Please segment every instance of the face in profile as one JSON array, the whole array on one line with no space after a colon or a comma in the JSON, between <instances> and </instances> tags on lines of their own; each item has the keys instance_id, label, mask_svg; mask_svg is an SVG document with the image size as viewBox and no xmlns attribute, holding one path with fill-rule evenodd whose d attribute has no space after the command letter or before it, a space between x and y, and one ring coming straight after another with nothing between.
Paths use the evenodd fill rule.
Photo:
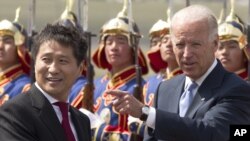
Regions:
<instances>
[{"instance_id":1,"label":"face in profile","mask_svg":"<svg viewBox=\"0 0 250 141\"><path fill-rule=\"evenodd\" d=\"M160 49L161 57L165 62L172 62L172 61L176 62L176 59L174 54L173 49L172 43L170 39L170 35L168 34L167 34L163 36L161 40L161 45Z\"/></svg>"},{"instance_id":2,"label":"face in profile","mask_svg":"<svg viewBox=\"0 0 250 141\"><path fill-rule=\"evenodd\" d=\"M55 41L51 40L45 42L41 44L40 48L36 57L35 66L35 73L36 81L38 84L42 89L53 97L59 100L66 101L70 90L79 73L82 71L83 66L82 62L78 67L76 58L74 57L72 48L68 46L64 46Z\"/></svg>"},{"instance_id":3,"label":"face in profile","mask_svg":"<svg viewBox=\"0 0 250 141\"><path fill-rule=\"evenodd\" d=\"M238 42L234 40L230 40L222 42L221 43L218 48L216 52L216 58L218 58L222 64L225 69L231 72L235 72L245 67L245 64L247 60L243 52L240 48Z\"/></svg>"},{"instance_id":4,"label":"face in profile","mask_svg":"<svg viewBox=\"0 0 250 141\"><path fill-rule=\"evenodd\" d=\"M9 68L9 67L14 65L18 63L17 50L16 46L15 45L14 38L12 36L8 36L4 35L5 36L0 36L0 66L2 70Z\"/></svg>"},{"instance_id":5,"label":"face in profile","mask_svg":"<svg viewBox=\"0 0 250 141\"><path fill-rule=\"evenodd\" d=\"M109 35L106 40L105 43L105 52L108 63L111 64L112 68L118 68L122 69L127 67L133 64L133 53L132 49L129 45L127 37L123 35L119 35L120 34L116 35Z\"/></svg>"},{"instance_id":6,"label":"face in profile","mask_svg":"<svg viewBox=\"0 0 250 141\"><path fill-rule=\"evenodd\" d=\"M209 29L206 20L202 20L194 22L178 23L174 24L172 31L173 31L171 39L172 39L173 45L173 49L176 56L177 61L184 74L193 79L197 79L201 77L213 63L215 57L214 54L217 48L218 40L217 38L210 39L209 36Z\"/></svg>"}]
</instances>

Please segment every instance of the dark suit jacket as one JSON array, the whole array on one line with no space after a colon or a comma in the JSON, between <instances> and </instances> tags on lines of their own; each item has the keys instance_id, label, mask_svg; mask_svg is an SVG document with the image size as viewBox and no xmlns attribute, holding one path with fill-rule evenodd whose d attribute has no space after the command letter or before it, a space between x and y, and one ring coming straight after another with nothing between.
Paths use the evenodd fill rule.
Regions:
<instances>
[{"instance_id":1,"label":"dark suit jacket","mask_svg":"<svg viewBox=\"0 0 250 141\"><path fill-rule=\"evenodd\" d=\"M34 84L27 93L21 94L4 104L0 109L0 141L65 141L67 140L62 127L60 123L52 106L42 93L41 93ZM91 139L90 122L87 116L83 114L76 109L70 106L70 111L72 118L78 137L79 141L90 141Z\"/></svg>"},{"instance_id":2,"label":"dark suit jacket","mask_svg":"<svg viewBox=\"0 0 250 141\"><path fill-rule=\"evenodd\" d=\"M250 86L235 74L227 72L219 62L216 66L200 86L192 103L187 112L185 117L181 118L178 113L179 105L179 100L182 93L185 81L185 76L183 75L178 76L168 81L162 82L159 87L155 99L156 115L155 130L149 129L149 134L153 137L145 137L144 141L151 140L185 141L224 141L229 140L229 125L234 124L250 124Z\"/></svg>"}]
</instances>

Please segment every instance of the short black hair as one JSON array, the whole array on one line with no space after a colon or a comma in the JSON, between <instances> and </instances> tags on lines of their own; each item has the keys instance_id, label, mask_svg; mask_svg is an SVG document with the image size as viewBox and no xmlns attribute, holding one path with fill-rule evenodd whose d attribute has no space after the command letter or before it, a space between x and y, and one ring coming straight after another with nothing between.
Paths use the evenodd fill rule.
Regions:
<instances>
[{"instance_id":1,"label":"short black hair","mask_svg":"<svg viewBox=\"0 0 250 141\"><path fill-rule=\"evenodd\" d=\"M71 47L73 51L73 54L77 61L77 65L79 65L82 61L86 60L87 46L88 46L86 40L82 34L75 28L66 27L57 23L55 24L47 24L45 28L36 35L34 39L34 43L31 51L31 55L34 63L36 60L36 58L41 45L46 42L49 41L55 41L62 45L67 47Z\"/></svg>"}]
</instances>

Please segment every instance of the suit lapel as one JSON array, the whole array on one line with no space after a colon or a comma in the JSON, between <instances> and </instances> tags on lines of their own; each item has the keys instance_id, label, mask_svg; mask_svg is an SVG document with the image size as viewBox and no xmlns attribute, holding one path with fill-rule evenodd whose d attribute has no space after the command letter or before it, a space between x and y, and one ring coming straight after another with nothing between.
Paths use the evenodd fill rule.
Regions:
<instances>
[{"instance_id":1,"label":"suit lapel","mask_svg":"<svg viewBox=\"0 0 250 141\"><path fill-rule=\"evenodd\" d=\"M221 85L225 72L225 71L219 62L218 62L216 66L203 82L199 88L196 94L192 103L187 111L186 115L184 115L190 118L193 118L198 110L201 108L204 103L210 99L213 95L213 90ZM217 79L214 79L215 78Z\"/></svg>"},{"instance_id":2,"label":"suit lapel","mask_svg":"<svg viewBox=\"0 0 250 141\"><path fill-rule=\"evenodd\" d=\"M40 117L41 121L43 121L45 125L52 134L51 136L55 138L55 140L60 141L66 141L66 136L65 138L64 132L60 123L52 106L43 94L37 89L35 85L33 85L31 89L32 106L37 109L40 110Z\"/></svg>"},{"instance_id":3,"label":"suit lapel","mask_svg":"<svg viewBox=\"0 0 250 141\"><path fill-rule=\"evenodd\" d=\"M72 120L75 127L76 133L77 131L78 140L81 141L79 140L84 140L83 133L84 133L81 129L80 125L81 125L80 121L76 118L76 115L73 109L71 108L73 107L70 107L70 111ZM78 132L81 131L80 133Z\"/></svg>"},{"instance_id":4,"label":"suit lapel","mask_svg":"<svg viewBox=\"0 0 250 141\"><path fill-rule=\"evenodd\" d=\"M70 111L72 120L76 131L77 132L78 140L81 141L88 140L87 136L83 136L87 134L84 134L89 132L82 127L85 127L85 125L82 125L82 121L81 123L78 117L77 119L77 114L72 107L70 107Z\"/></svg>"},{"instance_id":5,"label":"suit lapel","mask_svg":"<svg viewBox=\"0 0 250 141\"><path fill-rule=\"evenodd\" d=\"M202 95L198 92L197 93L194 99L193 100L192 104L190 106L187 111L185 116L192 118L195 114L199 107L201 107L201 105L203 105L205 101L205 98L200 96Z\"/></svg>"},{"instance_id":6,"label":"suit lapel","mask_svg":"<svg viewBox=\"0 0 250 141\"><path fill-rule=\"evenodd\" d=\"M184 85L185 81L185 77L183 77L183 79L178 83L176 83L180 85L176 86L178 87L174 89L174 88L172 89L176 92L172 92L177 94L176 95L175 97L174 95L172 100L171 98L171 102L173 106L172 109L173 109L173 113L179 113L179 102L181 95L183 92Z\"/></svg>"},{"instance_id":7,"label":"suit lapel","mask_svg":"<svg viewBox=\"0 0 250 141\"><path fill-rule=\"evenodd\" d=\"M157 95L156 100L157 98L156 105L156 106L163 107L165 108L161 110L163 110L168 111L172 113L178 113L179 109L179 101L183 88L185 80L185 76L183 75L179 75L181 76L176 76L176 77L170 80L163 82L166 85L161 86L162 88L159 93L163 93L161 95ZM166 101L167 98L167 103ZM177 84L179 85L176 85Z\"/></svg>"}]
</instances>

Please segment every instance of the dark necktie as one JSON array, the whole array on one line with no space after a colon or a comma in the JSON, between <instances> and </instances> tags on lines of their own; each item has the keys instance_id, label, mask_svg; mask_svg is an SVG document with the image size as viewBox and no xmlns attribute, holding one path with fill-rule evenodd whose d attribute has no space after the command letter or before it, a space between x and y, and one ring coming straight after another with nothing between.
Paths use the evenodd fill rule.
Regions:
<instances>
[{"instance_id":1,"label":"dark necktie","mask_svg":"<svg viewBox=\"0 0 250 141\"><path fill-rule=\"evenodd\" d=\"M184 117L187 111L187 110L192 102L194 97L194 93L193 91L198 85L194 82L192 82L185 90L180 99L179 106L179 115L182 117Z\"/></svg>"},{"instance_id":2,"label":"dark necktie","mask_svg":"<svg viewBox=\"0 0 250 141\"><path fill-rule=\"evenodd\" d=\"M65 133L68 141L75 141L75 138L70 126L68 112L68 104L64 102L57 102L53 104L56 105L59 107L62 114L62 123L61 123Z\"/></svg>"}]
</instances>

